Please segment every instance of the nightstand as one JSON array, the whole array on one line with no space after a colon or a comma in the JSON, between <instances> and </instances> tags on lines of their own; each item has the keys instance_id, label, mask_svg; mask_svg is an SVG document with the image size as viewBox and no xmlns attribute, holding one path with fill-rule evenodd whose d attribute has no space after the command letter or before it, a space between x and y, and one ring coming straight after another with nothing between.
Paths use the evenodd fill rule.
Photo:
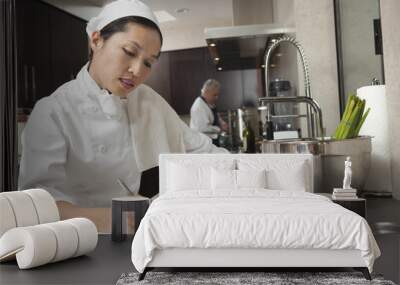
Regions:
<instances>
[{"instance_id":1,"label":"nightstand","mask_svg":"<svg viewBox=\"0 0 400 285\"><path fill-rule=\"evenodd\" d=\"M123 232L123 223L125 223L123 216L123 212L134 212L135 218L135 233L137 229L149 206L150 202L149 198L138 195L134 196L130 196L114 198L112 200L112 234L111 236L113 241L122 241L126 239L126 236Z\"/></svg>"},{"instance_id":2,"label":"nightstand","mask_svg":"<svg viewBox=\"0 0 400 285\"><path fill-rule=\"evenodd\" d=\"M352 211L356 213L364 218L366 218L366 199L362 198L350 199L332 199L332 194L330 193L313 193L315 194L324 196L332 200L333 202L338 204L347 209Z\"/></svg>"}]
</instances>

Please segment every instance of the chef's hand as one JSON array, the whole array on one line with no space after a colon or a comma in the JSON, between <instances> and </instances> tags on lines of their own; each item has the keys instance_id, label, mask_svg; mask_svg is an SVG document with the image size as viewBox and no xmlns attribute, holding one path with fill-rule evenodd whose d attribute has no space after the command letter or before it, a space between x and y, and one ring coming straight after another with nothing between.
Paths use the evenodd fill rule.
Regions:
<instances>
[{"instance_id":1,"label":"chef's hand","mask_svg":"<svg viewBox=\"0 0 400 285\"><path fill-rule=\"evenodd\" d=\"M220 123L221 132L222 131L227 132L229 131L229 127L227 123L225 121L221 120Z\"/></svg>"}]
</instances>

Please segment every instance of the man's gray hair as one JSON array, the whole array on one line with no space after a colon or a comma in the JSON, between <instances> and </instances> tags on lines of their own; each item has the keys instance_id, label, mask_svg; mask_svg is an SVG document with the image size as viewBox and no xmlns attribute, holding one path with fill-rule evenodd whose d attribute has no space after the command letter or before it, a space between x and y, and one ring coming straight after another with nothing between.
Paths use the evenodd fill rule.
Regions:
<instances>
[{"instance_id":1,"label":"man's gray hair","mask_svg":"<svg viewBox=\"0 0 400 285\"><path fill-rule=\"evenodd\" d=\"M220 84L217 80L213 79L209 79L205 81L201 90L201 92L203 95L206 91L217 88L220 88Z\"/></svg>"}]
</instances>

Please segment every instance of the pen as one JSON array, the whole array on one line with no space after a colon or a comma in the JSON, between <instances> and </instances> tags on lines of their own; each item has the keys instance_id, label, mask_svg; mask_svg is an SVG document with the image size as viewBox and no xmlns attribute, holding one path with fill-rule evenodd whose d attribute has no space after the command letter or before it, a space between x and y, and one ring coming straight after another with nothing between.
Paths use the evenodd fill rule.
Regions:
<instances>
[{"instance_id":1,"label":"pen","mask_svg":"<svg viewBox=\"0 0 400 285\"><path fill-rule=\"evenodd\" d=\"M121 187L122 188L128 192L134 194L135 194L119 177L117 180L117 182Z\"/></svg>"}]
</instances>

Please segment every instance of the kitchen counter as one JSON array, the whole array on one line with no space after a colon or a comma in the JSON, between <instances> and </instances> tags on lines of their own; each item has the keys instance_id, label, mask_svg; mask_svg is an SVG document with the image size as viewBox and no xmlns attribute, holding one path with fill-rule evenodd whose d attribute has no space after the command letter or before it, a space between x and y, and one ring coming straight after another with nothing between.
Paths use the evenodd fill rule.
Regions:
<instances>
[{"instance_id":1,"label":"kitchen counter","mask_svg":"<svg viewBox=\"0 0 400 285\"><path fill-rule=\"evenodd\" d=\"M16 261L8 262L0 264L0 284L4 285L31 284L115 284L122 273L134 271L130 256L132 237L123 242L111 242L111 235L99 235L98 245L95 250L88 255L49 264L26 270L19 270Z\"/></svg>"}]
</instances>

